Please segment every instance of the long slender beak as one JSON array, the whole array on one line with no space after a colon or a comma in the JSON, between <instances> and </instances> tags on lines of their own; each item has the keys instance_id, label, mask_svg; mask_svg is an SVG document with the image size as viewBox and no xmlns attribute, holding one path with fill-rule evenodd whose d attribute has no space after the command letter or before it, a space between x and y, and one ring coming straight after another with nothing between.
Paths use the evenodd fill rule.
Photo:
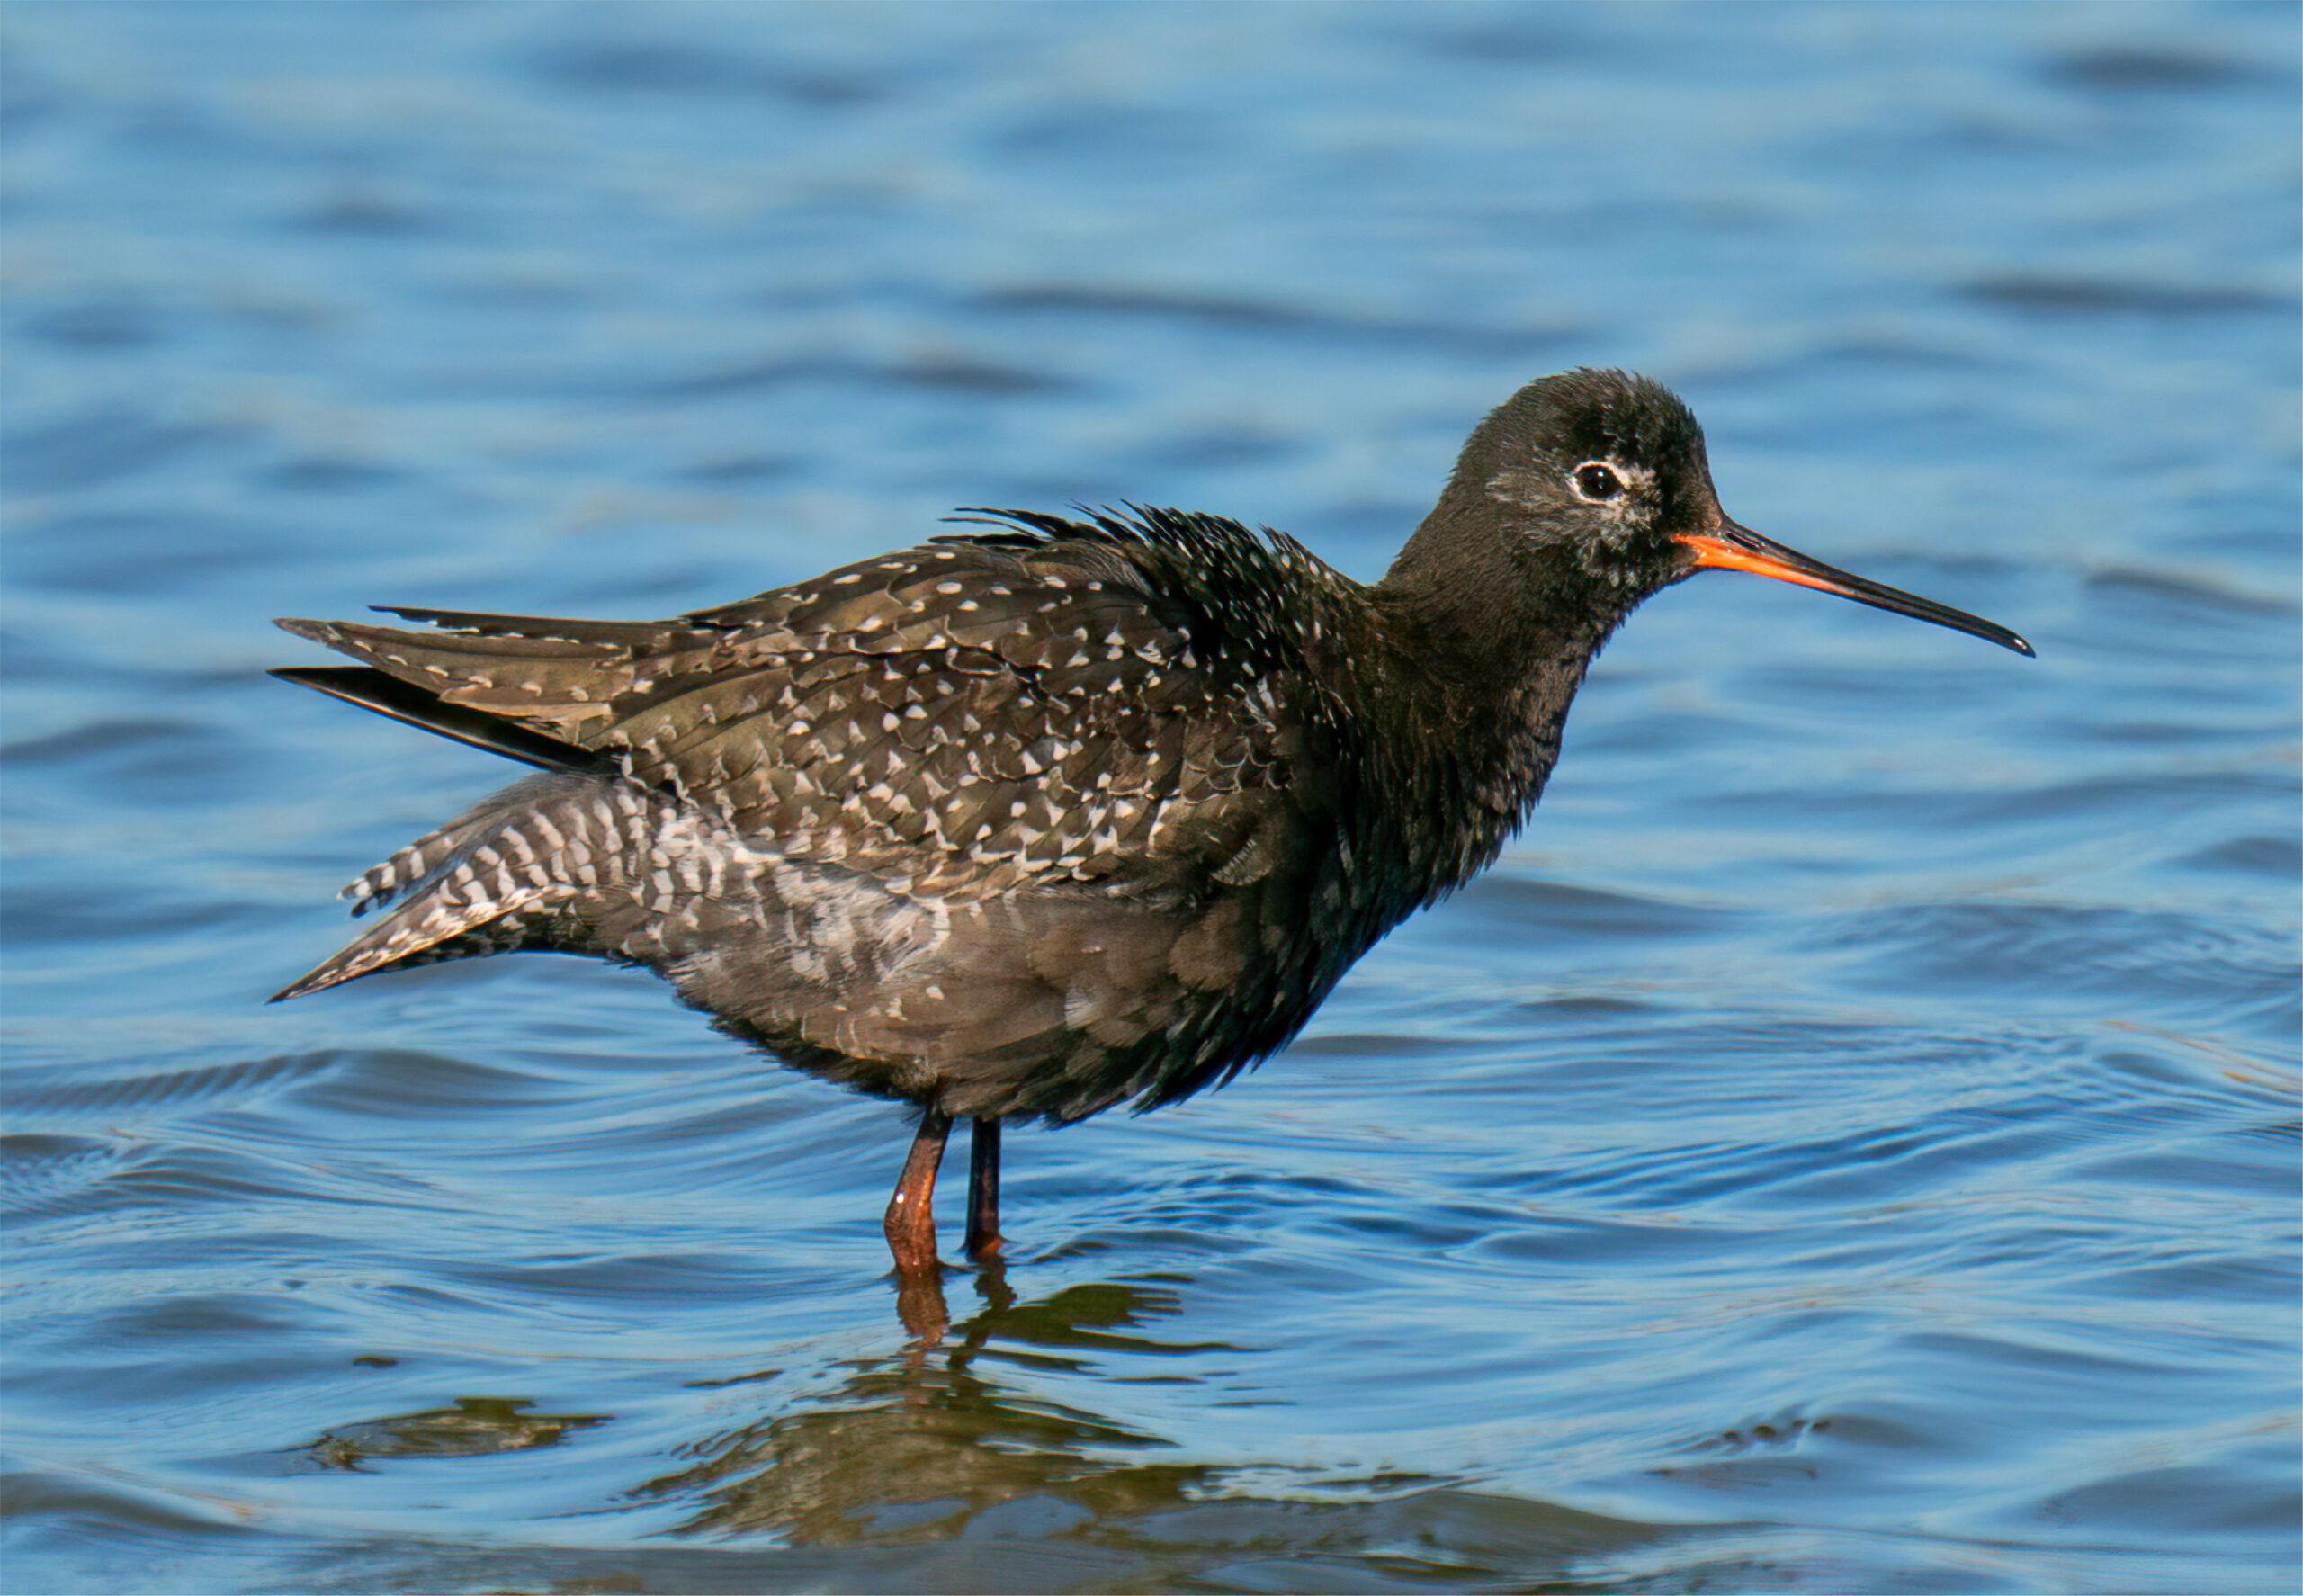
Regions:
<instances>
[{"instance_id":1,"label":"long slender beak","mask_svg":"<svg viewBox=\"0 0 2303 1596\"><path fill-rule=\"evenodd\" d=\"M1693 552L1695 568L1747 571L1808 587L1977 636L2028 657L2037 652L2025 639L2007 628L1953 608L1836 569L1771 541L1729 520L1716 532L1680 533L1675 540Z\"/></svg>"}]
</instances>

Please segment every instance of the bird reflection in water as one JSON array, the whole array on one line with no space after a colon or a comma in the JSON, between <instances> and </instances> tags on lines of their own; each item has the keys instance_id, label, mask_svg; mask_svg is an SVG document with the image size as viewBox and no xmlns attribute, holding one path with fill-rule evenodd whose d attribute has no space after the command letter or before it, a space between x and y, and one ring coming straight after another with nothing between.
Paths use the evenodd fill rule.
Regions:
<instances>
[{"instance_id":1,"label":"bird reflection in water","mask_svg":"<svg viewBox=\"0 0 2303 1596\"><path fill-rule=\"evenodd\" d=\"M995 1265L974 1275L981 1307L954 1328L945 1322L940 1287L915 1278L903 1289L933 1294L936 1337L912 1331L901 1349L851 1363L838 1385L732 1430L716 1430L681 1447L686 1466L632 1487L626 1500L696 1503L672 1533L714 1538L770 1534L794 1545L826 1545L936 1541L990 1512L1043 1526L1052 1520L1125 1518L1178 1508L1212 1481L1212 1467L1138 1460L1174 1443L987 1375L1000 1364L1045 1376L1086 1369L1117 1387L1134 1382L1104 1366L1105 1359L1197 1357L1246 1350L1212 1342L1165 1342L1141 1332L1144 1323L1178 1313L1178 1296L1156 1284L1118 1281L1071 1286L1036 1302L1018 1301ZM398 1460L487 1457L556 1446L578 1431L614 1421L613 1413L540 1413L527 1398L459 1397L452 1406L343 1424L293 1451L293 1469L360 1473ZM750 1372L709 1385L730 1389L763 1380Z\"/></svg>"},{"instance_id":2,"label":"bird reflection in water","mask_svg":"<svg viewBox=\"0 0 2303 1596\"><path fill-rule=\"evenodd\" d=\"M324 1470L365 1473L372 1464L390 1459L485 1457L557 1446L571 1433L606 1422L607 1415L535 1413L533 1401L497 1397L461 1397L453 1406L352 1423L327 1432L300 1450Z\"/></svg>"},{"instance_id":3,"label":"bird reflection in water","mask_svg":"<svg viewBox=\"0 0 2303 1596\"><path fill-rule=\"evenodd\" d=\"M1174 1292L1124 1280L1071 1287L1035 1302L1019 1302L994 1265L974 1276L981 1308L955 1327L939 1323L934 1341L906 1320L913 1339L901 1352L859 1363L833 1394L692 1445L693 1462L637 1488L636 1498L694 1498L701 1504L676 1532L719 1538L771 1533L793 1544L818 1546L942 1539L997 1509L1034 1521L1125 1518L1177 1508L1211 1480L1210 1466L1138 1460L1173 1443L1106 1417L1005 1385L984 1369L1003 1363L1045 1372L1081 1367L1105 1356L1195 1356L1236 1349L1209 1343L1165 1343L1140 1332L1144 1322L1178 1312ZM932 1296L940 1319L942 1291L932 1280L906 1278L903 1292Z\"/></svg>"},{"instance_id":4,"label":"bird reflection in water","mask_svg":"<svg viewBox=\"0 0 2303 1596\"><path fill-rule=\"evenodd\" d=\"M895 1270L898 1314L917 1355L939 1345L949 1327L949 1313L943 1285L943 1265L932 1253L918 1267ZM1013 1293L1006 1285L1004 1262L995 1260L979 1267L978 1283L986 1301L995 1311L1013 1304Z\"/></svg>"}]
</instances>

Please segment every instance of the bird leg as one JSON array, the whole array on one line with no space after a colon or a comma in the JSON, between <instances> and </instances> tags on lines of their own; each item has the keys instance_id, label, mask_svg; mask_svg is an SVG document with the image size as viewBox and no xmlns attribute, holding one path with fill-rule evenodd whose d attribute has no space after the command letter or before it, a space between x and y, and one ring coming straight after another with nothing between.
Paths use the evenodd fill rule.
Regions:
<instances>
[{"instance_id":1,"label":"bird leg","mask_svg":"<svg viewBox=\"0 0 2303 1596\"><path fill-rule=\"evenodd\" d=\"M965 1251L970 1260L981 1263L998 1258L1005 1242L999 1233L1000 1141L1001 1125L998 1117L978 1117L973 1121Z\"/></svg>"},{"instance_id":2,"label":"bird leg","mask_svg":"<svg viewBox=\"0 0 2303 1596\"><path fill-rule=\"evenodd\" d=\"M931 1107L923 1109L918 1131L884 1216L883 1230L898 1271L909 1277L934 1271L937 1262L936 1229L932 1204L935 1185L952 1117Z\"/></svg>"}]
</instances>

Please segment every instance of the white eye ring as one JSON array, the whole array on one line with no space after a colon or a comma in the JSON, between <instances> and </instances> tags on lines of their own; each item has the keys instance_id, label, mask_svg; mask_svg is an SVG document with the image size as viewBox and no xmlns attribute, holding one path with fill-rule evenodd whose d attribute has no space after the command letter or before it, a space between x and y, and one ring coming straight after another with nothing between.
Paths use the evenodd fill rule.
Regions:
<instances>
[{"instance_id":1,"label":"white eye ring","mask_svg":"<svg viewBox=\"0 0 2303 1596\"><path fill-rule=\"evenodd\" d=\"M1623 478L1611 464L1600 461L1588 461L1575 467L1567 479L1574 492L1586 502L1603 503L1621 498L1626 490Z\"/></svg>"}]
</instances>

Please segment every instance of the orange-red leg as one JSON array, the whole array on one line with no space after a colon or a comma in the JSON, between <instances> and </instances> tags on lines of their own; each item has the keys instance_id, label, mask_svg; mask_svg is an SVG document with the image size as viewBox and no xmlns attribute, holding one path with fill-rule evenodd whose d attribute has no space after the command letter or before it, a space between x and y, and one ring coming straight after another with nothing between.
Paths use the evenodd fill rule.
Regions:
<instances>
[{"instance_id":1,"label":"orange-red leg","mask_svg":"<svg viewBox=\"0 0 2303 1596\"><path fill-rule=\"evenodd\" d=\"M936 1181L951 1123L951 1116L932 1107L923 1110L917 1134L885 1213L883 1229L897 1269L906 1276L931 1272L937 1264L936 1238L932 1202Z\"/></svg>"}]
</instances>

